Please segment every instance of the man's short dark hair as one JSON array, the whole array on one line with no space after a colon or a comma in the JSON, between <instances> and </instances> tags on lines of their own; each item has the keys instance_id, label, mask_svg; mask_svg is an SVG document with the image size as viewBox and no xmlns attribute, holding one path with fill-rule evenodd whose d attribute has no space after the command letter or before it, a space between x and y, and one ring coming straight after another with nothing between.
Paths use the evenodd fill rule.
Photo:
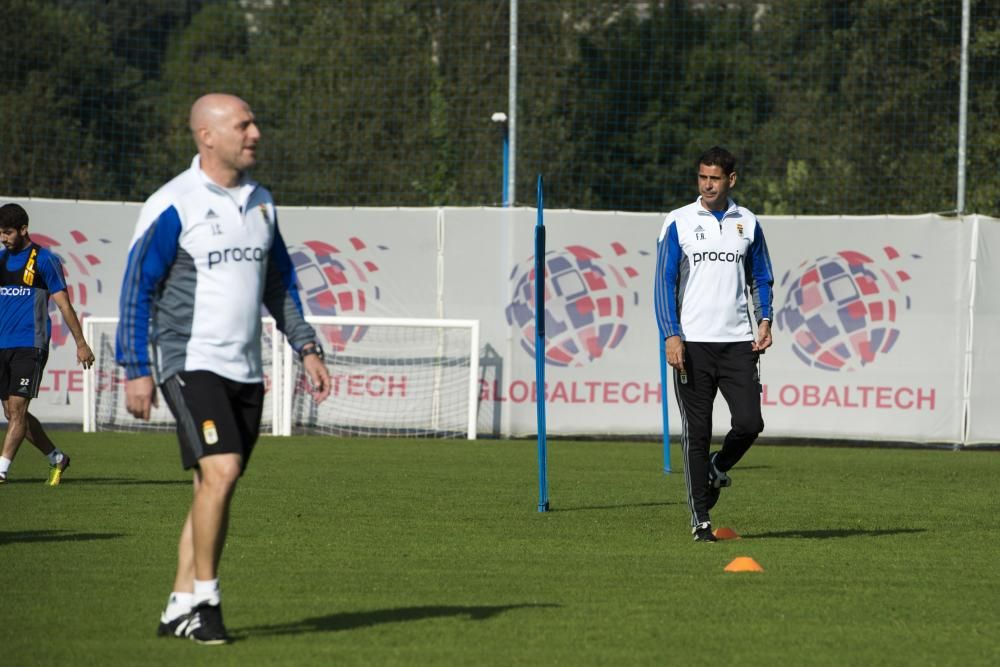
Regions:
<instances>
[{"instance_id":1,"label":"man's short dark hair","mask_svg":"<svg viewBox=\"0 0 1000 667\"><path fill-rule=\"evenodd\" d=\"M19 229L28 225L29 221L28 215L24 208L15 203L10 203L0 207L0 229Z\"/></svg>"},{"instance_id":2,"label":"man's short dark hair","mask_svg":"<svg viewBox=\"0 0 1000 667\"><path fill-rule=\"evenodd\" d=\"M696 167L703 165L720 167L726 176L731 175L735 170L736 159L730 152L723 148L718 146L714 146L707 150L700 156Z\"/></svg>"}]
</instances>

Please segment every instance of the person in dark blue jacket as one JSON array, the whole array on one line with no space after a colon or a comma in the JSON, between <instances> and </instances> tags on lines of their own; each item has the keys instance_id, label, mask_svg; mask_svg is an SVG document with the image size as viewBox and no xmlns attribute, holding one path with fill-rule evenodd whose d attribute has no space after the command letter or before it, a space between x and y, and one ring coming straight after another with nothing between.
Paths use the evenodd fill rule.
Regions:
<instances>
[{"instance_id":1,"label":"person in dark blue jacket","mask_svg":"<svg viewBox=\"0 0 1000 667\"><path fill-rule=\"evenodd\" d=\"M13 202L0 207L0 240L4 246L0 253L0 397L8 424L0 457L0 484L6 483L10 467L22 442L26 438L49 459L50 467L47 485L58 486L70 461L70 457L54 446L38 419L28 411L30 401L37 397L48 355L51 326L48 308L49 297L55 302L77 345L77 361L87 369L94 363L94 354L84 338L81 325L67 293L62 266L57 256L47 249L32 242L28 232L29 216L23 207Z\"/></svg>"}]
</instances>

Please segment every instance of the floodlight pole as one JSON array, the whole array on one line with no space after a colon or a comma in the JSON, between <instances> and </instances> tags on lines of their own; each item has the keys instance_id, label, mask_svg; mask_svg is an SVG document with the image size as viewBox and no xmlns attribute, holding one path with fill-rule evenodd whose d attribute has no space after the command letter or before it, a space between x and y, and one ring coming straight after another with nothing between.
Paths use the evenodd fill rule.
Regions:
<instances>
[{"instance_id":1,"label":"floodlight pole","mask_svg":"<svg viewBox=\"0 0 1000 667\"><path fill-rule=\"evenodd\" d=\"M516 111L517 103L517 62L518 40L517 30L518 16L518 0L510 0L509 75L508 109L507 118L508 151L507 185L505 193L505 201L513 206L516 199L515 185L516 181L516 151L517 117Z\"/></svg>"},{"instance_id":2,"label":"floodlight pole","mask_svg":"<svg viewBox=\"0 0 1000 667\"><path fill-rule=\"evenodd\" d=\"M962 5L960 81L959 120L956 213L961 216L965 211L966 202L967 136L968 94L969 43L970 31L970 0L963 0Z\"/></svg>"}]
</instances>

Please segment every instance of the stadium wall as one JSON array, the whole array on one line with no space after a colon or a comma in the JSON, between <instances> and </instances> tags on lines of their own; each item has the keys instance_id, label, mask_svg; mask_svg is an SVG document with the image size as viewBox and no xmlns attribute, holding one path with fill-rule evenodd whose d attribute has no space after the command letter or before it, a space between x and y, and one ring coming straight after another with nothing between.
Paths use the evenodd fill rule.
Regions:
<instances>
[{"instance_id":1,"label":"stadium wall","mask_svg":"<svg viewBox=\"0 0 1000 667\"><path fill-rule=\"evenodd\" d=\"M1000 293L990 287L1000 283L1000 220L978 216L952 217L924 215L853 217L762 217L775 272L775 346L762 357L761 374L766 431L769 437L978 445L1000 443L1000 411L992 410L990 381L1000 375ZM533 209L463 208L366 209L286 207L279 209L279 225L296 262L308 314L480 319L485 373L481 388L480 433L523 436L534 433L534 376L531 286ZM548 231L548 427L551 434L628 436L660 434L658 334L652 308L655 245L663 215L559 210L545 212ZM33 237L63 257L72 298L81 316L116 316L120 280L139 204L4 198L22 203L31 214ZM81 422L82 378L58 312L53 309L53 347L42 390L32 409L44 421ZM728 414L720 398L715 427L720 434L728 428ZM679 415L671 405L670 432L679 432Z\"/></svg>"}]
</instances>

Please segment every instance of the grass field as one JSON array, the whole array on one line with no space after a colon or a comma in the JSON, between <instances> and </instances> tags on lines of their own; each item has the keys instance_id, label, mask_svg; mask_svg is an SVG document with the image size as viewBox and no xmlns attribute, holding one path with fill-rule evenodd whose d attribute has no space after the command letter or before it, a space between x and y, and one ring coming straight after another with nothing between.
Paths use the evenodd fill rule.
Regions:
<instances>
[{"instance_id":1,"label":"grass field","mask_svg":"<svg viewBox=\"0 0 1000 667\"><path fill-rule=\"evenodd\" d=\"M226 622L238 642L222 648L154 637L158 616L172 583L176 537L190 494L189 476L180 470L173 436L87 435L56 433L74 461L60 488L43 486L48 463L26 443L12 469L12 482L0 488L1 664L20 665L992 665L1000 663L1000 577L997 516L1000 452L757 446L745 458L713 514L715 525L735 528L743 539L712 544L691 542L682 473L661 473L659 448L655 443L549 442L552 512L538 514L534 442L263 439L238 490L221 576ZM765 572L728 574L723 567L737 556L753 557Z\"/></svg>"}]
</instances>

